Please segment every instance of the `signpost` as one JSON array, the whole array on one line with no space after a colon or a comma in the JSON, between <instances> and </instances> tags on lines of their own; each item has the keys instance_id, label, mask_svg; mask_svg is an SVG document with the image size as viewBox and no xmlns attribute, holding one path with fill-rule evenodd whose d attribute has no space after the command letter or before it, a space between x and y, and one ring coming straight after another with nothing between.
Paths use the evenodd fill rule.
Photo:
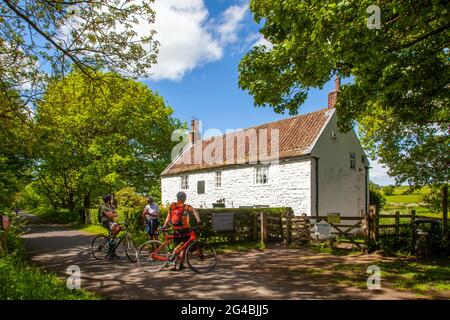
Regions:
<instances>
[{"instance_id":1,"label":"signpost","mask_svg":"<svg viewBox=\"0 0 450 320\"><path fill-rule=\"evenodd\" d=\"M327 222L331 224L339 224L340 222L340 213L327 213Z\"/></svg>"},{"instance_id":2,"label":"signpost","mask_svg":"<svg viewBox=\"0 0 450 320\"><path fill-rule=\"evenodd\" d=\"M213 213L212 216L212 226L214 231L234 231L234 213L230 212L223 212L219 213Z\"/></svg>"},{"instance_id":3,"label":"signpost","mask_svg":"<svg viewBox=\"0 0 450 320\"><path fill-rule=\"evenodd\" d=\"M320 240L329 239L331 236L331 226L328 222L321 220L321 221L315 224L315 234Z\"/></svg>"}]
</instances>

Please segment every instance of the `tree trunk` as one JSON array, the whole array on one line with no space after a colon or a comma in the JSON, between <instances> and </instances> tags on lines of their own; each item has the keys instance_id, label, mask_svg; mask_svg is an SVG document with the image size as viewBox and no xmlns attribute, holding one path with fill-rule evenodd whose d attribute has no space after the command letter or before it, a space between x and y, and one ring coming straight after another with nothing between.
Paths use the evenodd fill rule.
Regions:
<instances>
[{"instance_id":1,"label":"tree trunk","mask_svg":"<svg viewBox=\"0 0 450 320\"><path fill-rule=\"evenodd\" d=\"M90 209L91 203L90 193L86 193L84 197L83 203L84 209L83 207L84 213L85 223L87 220L87 223L91 223Z\"/></svg>"},{"instance_id":2,"label":"tree trunk","mask_svg":"<svg viewBox=\"0 0 450 320\"><path fill-rule=\"evenodd\" d=\"M448 185L444 185L442 189L442 202L443 216L442 220L443 226L443 235L447 240L448 236Z\"/></svg>"}]
</instances>

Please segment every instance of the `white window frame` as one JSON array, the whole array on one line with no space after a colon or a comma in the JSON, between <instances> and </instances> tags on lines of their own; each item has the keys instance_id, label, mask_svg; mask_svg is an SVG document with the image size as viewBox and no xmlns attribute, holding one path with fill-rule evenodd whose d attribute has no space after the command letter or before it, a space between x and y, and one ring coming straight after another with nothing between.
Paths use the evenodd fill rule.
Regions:
<instances>
[{"instance_id":1,"label":"white window frame","mask_svg":"<svg viewBox=\"0 0 450 320\"><path fill-rule=\"evenodd\" d=\"M181 190L185 190L189 189L189 175L184 175L180 177L180 188Z\"/></svg>"},{"instance_id":2,"label":"white window frame","mask_svg":"<svg viewBox=\"0 0 450 320\"><path fill-rule=\"evenodd\" d=\"M214 174L214 184L215 188L221 188L222 186L222 171L216 171Z\"/></svg>"},{"instance_id":3,"label":"white window frame","mask_svg":"<svg viewBox=\"0 0 450 320\"><path fill-rule=\"evenodd\" d=\"M269 166L259 166L255 168L255 184L258 185L264 185L269 184Z\"/></svg>"}]
</instances>

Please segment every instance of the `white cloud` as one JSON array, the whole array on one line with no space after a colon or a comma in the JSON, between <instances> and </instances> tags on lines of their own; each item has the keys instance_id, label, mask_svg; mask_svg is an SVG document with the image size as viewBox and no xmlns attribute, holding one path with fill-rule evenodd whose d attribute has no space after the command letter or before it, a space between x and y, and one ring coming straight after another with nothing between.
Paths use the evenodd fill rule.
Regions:
<instances>
[{"instance_id":1,"label":"white cloud","mask_svg":"<svg viewBox=\"0 0 450 320\"><path fill-rule=\"evenodd\" d=\"M236 5L231 6L225 11L223 13L220 20L222 22L217 26L217 31L219 35L221 44L223 45L236 42L238 40L237 33L240 29L242 27L241 23L245 16L248 10L248 4L244 4L240 6Z\"/></svg>"},{"instance_id":2,"label":"white cloud","mask_svg":"<svg viewBox=\"0 0 450 320\"><path fill-rule=\"evenodd\" d=\"M376 160L372 160L371 162L370 160L371 167L369 172L370 178L370 180L377 184L382 185L386 185L395 184L395 180L390 176L389 176L387 172L389 170L377 161Z\"/></svg>"},{"instance_id":3,"label":"white cloud","mask_svg":"<svg viewBox=\"0 0 450 320\"><path fill-rule=\"evenodd\" d=\"M142 24L140 28L154 28L157 32L155 38L160 44L157 64L153 66L151 80L159 80L166 79L178 81L182 79L186 73L203 64L219 60L223 57L225 46L238 40L237 34L240 29L242 21L248 9L248 3L238 6L234 5L225 10L217 19L211 19L203 0L156 0L153 7L156 13L155 25Z\"/></svg>"},{"instance_id":4,"label":"white cloud","mask_svg":"<svg viewBox=\"0 0 450 320\"><path fill-rule=\"evenodd\" d=\"M160 45L158 57L158 62L153 68L152 73L154 73L152 80L168 79L175 80L181 80L185 74L201 64L221 59L223 52L222 48L219 43L205 27L208 16L208 11L204 5L203 0L193 0L189 1L181 0L163 0L155 1L153 8L156 13L156 19L154 27L157 32L155 39L159 41Z\"/></svg>"}]
</instances>

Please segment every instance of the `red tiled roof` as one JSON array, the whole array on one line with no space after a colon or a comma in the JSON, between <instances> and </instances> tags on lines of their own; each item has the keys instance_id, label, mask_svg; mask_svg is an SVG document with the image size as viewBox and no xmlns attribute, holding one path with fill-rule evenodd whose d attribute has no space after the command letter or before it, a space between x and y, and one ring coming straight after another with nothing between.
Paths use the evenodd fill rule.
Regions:
<instances>
[{"instance_id":1,"label":"red tiled roof","mask_svg":"<svg viewBox=\"0 0 450 320\"><path fill-rule=\"evenodd\" d=\"M184 152L165 169L162 175L171 175L185 172L216 168L234 165L253 163L260 161L269 160L277 157L277 150L279 159L303 156L309 154L314 144L333 113L334 109L324 109L318 111L256 126L229 134L205 139L187 147ZM278 149L274 146L273 150L271 141L279 141Z\"/></svg>"}]
</instances>

